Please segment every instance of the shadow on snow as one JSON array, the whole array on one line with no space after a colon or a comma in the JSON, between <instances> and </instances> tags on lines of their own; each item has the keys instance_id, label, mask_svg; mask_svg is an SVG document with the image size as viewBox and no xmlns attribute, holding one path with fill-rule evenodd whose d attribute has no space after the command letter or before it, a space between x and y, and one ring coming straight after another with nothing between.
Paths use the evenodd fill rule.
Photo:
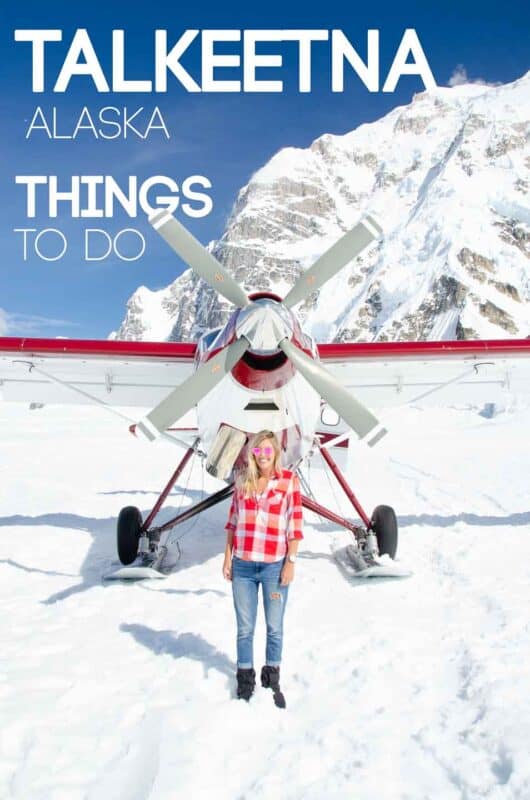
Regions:
<instances>
[{"instance_id":1,"label":"shadow on snow","mask_svg":"<svg viewBox=\"0 0 530 800\"><path fill-rule=\"evenodd\" d=\"M29 527L46 526L67 529L79 530L90 534L92 538L91 545L80 567L79 582L51 595L42 601L45 604L52 604L84 591L96 585L110 586L111 582L104 581L103 576L120 566L116 551L116 527L117 517L98 518L88 517L70 513L49 513L33 517L20 515L16 515L0 518L0 527L15 526ZM228 501L225 501L221 510L214 508L205 511L190 520L183 523L174 530L173 536L178 539L182 554L177 569L185 569L205 562L223 552L225 541L224 525L228 512ZM28 572L37 572L54 576L78 577L65 572L40 569L11 559L4 559L1 563ZM160 526L166 520L183 510L169 507L163 509L156 521ZM182 541L189 534L196 539L183 549ZM150 509L142 511L142 517L146 517Z\"/></svg>"},{"instance_id":2,"label":"shadow on snow","mask_svg":"<svg viewBox=\"0 0 530 800\"><path fill-rule=\"evenodd\" d=\"M120 630L131 634L137 642L152 651L155 655L168 654L176 659L185 658L200 662L203 666L204 676L207 677L210 669L216 670L232 680L236 669L236 664L226 655L197 634L189 632L176 635L174 631L168 630L159 631L140 624L121 624Z\"/></svg>"},{"instance_id":3,"label":"shadow on snow","mask_svg":"<svg viewBox=\"0 0 530 800\"><path fill-rule=\"evenodd\" d=\"M415 525L437 527L450 527L458 523L462 522L472 526L486 527L495 526L524 526L530 524L530 511L509 514L504 516L498 515L483 515L467 512L449 515L435 514L401 515L397 516L399 529ZM309 524L316 530L325 532L333 529L332 523L325 521L313 521ZM356 524L362 525L361 519L350 518Z\"/></svg>"},{"instance_id":4,"label":"shadow on snow","mask_svg":"<svg viewBox=\"0 0 530 800\"><path fill-rule=\"evenodd\" d=\"M93 539L80 570L80 582L51 595L43 603L52 604L97 585L110 585L103 580L103 576L119 565L116 555L115 533L117 517L95 518L68 513L50 513L33 517L16 515L0 518L0 527L15 526L46 526L79 530L90 533ZM193 533L196 539L183 552L178 566L180 570L203 563L224 552L224 525L228 510L228 501L224 501L221 509L210 509L184 523L174 535L180 541L189 534ZM464 512L447 516L436 514L402 515L397 518L401 529L415 525L438 527L449 527L460 522L473 526L522 526L530 524L530 512L513 513L505 516L485 515ZM11 559L5 559L0 562L20 570L56 576L77 577L60 571L48 571L20 563ZM161 524L184 508L164 508L156 522ZM333 529L330 523L311 521L312 528L329 533ZM201 495L192 490L189 495ZM317 557L304 552L305 557ZM150 511L143 511L144 519ZM164 591L178 592L172 589Z\"/></svg>"}]
</instances>

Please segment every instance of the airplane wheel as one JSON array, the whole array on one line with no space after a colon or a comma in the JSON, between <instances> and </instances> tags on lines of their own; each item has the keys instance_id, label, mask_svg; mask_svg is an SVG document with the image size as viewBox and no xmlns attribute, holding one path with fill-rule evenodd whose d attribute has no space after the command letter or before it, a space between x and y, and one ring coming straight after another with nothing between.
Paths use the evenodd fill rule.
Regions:
<instances>
[{"instance_id":1,"label":"airplane wheel","mask_svg":"<svg viewBox=\"0 0 530 800\"><path fill-rule=\"evenodd\" d=\"M392 558L394 558L397 550L398 538L398 532L397 519L394 511L390 506L380 505L375 508L372 515L372 528L376 536L380 555L388 554Z\"/></svg>"},{"instance_id":2,"label":"airplane wheel","mask_svg":"<svg viewBox=\"0 0 530 800\"><path fill-rule=\"evenodd\" d=\"M117 524L117 546L119 558L122 564L127 565L134 561L138 552L138 545L142 521L142 517L138 508L130 506L122 508L119 514Z\"/></svg>"}]
</instances>

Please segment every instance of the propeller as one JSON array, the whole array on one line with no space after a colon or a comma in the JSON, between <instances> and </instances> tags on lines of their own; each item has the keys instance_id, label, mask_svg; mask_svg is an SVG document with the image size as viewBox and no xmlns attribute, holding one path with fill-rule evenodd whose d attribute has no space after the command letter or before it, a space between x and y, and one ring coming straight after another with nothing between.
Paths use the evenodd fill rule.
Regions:
<instances>
[{"instance_id":1,"label":"propeller","mask_svg":"<svg viewBox=\"0 0 530 800\"><path fill-rule=\"evenodd\" d=\"M193 375L176 388L136 425L137 431L152 441L191 409L229 373L249 348L258 351L280 348L307 381L318 393L368 445L373 446L386 432L372 412L363 405L325 369L290 340L292 329L288 309L300 302L330 279L370 243L381 236L382 230L373 217L367 215L328 250L318 258L311 268L300 276L281 304L274 303L267 308L251 302L243 290L218 261L166 210L162 210L148 220L178 255L184 260L216 291L243 311L238 320L235 341L200 366Z\"/></svg>"},{"instance_id":2,"label":"propeller","mask_svg":"<svg viewBox=\"0 0 530 800\"><path fill-rule=\"evenodd\" d=\"M161 433L179 419L219 383L224 376L232 370L249 346L249 340L242 336L227 347L222 349L213 357L199 367L191 376L169 393L148 415L138 422L136 430L151 441L159 437Z\"/></svg>"},{"instance_id":3,"label":"propeller","mask_svg":"<svg viewBox=\"0 0 530 800\"><path fill-rule=\"evenodd\" d=\"M324 368L316 361L310 357L298 347L294 345L286 338L277 344L307 381L318 393L357 434L362 440L369 436L366 440L368 445L372 446L388 432L380 424L377 418L363 405Z\"/></svg>"},{"instance_id":4,"label":"propeller","mask_svg":"<svg viewBox=\"0 0 530 800\"><path fill-rule=\"evenodd\" d=\"M283 304L289 308L299 303L320 287L336 274L349 262L359 255L368 244L382 235L382 229L372 216L367 215L352 229L344 234L337 242L320 256L309 269L302 273L284 299Z\"/></svg>"},{"instance_id":5,"label":"propeller","mask_svg":"<svg viewBox=\"0 0 530 800\"><path fill-rule=\"evenodd\" d=\"M238 307L243 308L250 304L250 300L239 285L214 256L174 217L165 209L149 218L150 223L176 253L204 280L221 295Z\"/></svg>"}]
</instances>

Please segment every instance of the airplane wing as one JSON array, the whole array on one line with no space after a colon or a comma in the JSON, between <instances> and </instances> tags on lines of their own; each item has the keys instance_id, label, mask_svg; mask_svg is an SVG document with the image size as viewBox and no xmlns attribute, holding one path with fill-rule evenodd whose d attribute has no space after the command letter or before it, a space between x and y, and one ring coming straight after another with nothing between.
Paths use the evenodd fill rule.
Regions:
<instances>
[{"instance_id":1,"label":"airplane wing","mask_svg":"<svg viewBox=\"0 0 530 800\"><path fill-rule=\"evenodd\" d=\"M494 403L506 399L507 393L524 393L530 396L530 340L473 340L430 342L391 342L318 344L319 355L324 367L362 402L371 408L380 408L412 403L441 405L465 403Z\"/></svg>"},{"instance_id":2,"label":"airplane wing","mask_svg":"<svg viewBox=\"0 0 530 800\"><path fill-rule=\"evenodd\" d=\"M506 397L506 392L530 392L530 339L514 340L478 340L427 342L334 343L318 345L319 356L325 368L368 407L379 408L416 402L440 404L497 402ZM0 399L41 403L103 403L107 405L152 408L193 373L196 345L192 343L161 343L97 340L0 338Z\"/></svg>"},{"instance_id":3,"label":"airplane wing","mask_svg":"<svg viewBox=\"0 0 530 800\"><path fill-rule=\"evenodd\" d=\"M191 343L163 343L60 339L0 338L0 399L41 403L92 403L126 407L154 407L173 389L193 373L196 345Z\"/></svg>"}]
</instances>

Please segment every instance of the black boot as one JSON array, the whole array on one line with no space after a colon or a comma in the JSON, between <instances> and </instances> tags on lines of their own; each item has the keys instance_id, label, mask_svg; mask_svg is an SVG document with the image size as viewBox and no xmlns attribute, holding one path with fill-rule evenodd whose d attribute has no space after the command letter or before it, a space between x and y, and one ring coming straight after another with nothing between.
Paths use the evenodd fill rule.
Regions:
<instances>
[{"instance_id":1,"label":"black boot","mask_svg":"<svg viewBox=\"0 0 530 800\"><path fill-rule=\"evenodd\" d=\"M261 675L261 683L264 688L271 688L273 692L273 697L275 705L280 708L286 708L286 703L285 698L280 689L279 681L280 673L280 668L275 666L267 666L267 665L262 668Z\"/></svg>"},{"instance_id":2,"label":"black boot","mask_svg":"<svg viewBox=\"0 0 530 800\"><path fill-rule=\"evenodd\" d=\"M237 669L237 697L245 700L248 702L254 691L255 685L255 670L251 668L244 669Z\"/></svg>"}]
</instances>

